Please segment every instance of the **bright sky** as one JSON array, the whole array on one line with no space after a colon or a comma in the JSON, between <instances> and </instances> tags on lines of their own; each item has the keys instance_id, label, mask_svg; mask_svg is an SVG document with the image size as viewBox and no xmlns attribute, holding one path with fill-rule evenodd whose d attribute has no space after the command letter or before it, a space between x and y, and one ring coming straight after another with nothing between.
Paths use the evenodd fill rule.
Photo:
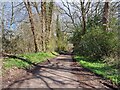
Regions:
<instances>
[{"instance_id":1,"label":"bright sky","mask_svg":"<svg viewBox=\"0 0 120 90\"><path fill-rule=\"evenodd\" d=\"M22 2L24 0L0 0L0 3L3 4L1 2L6 2L6 6L5 10L6 14L7 14L5 18L8 19L6 18L10 18L11 14L11 3L7 3L9 2L13 2L11 1L16 2ZM55 2L60 3L61 1L65 2L63 1L74 2L78 2L80 0L54 0ZM22 13L18 13L20 14L15 16L19 16L19 18L14 18L19 21L20 18L20 21L23 16L23 11ZM101 1L101 2L105 0L91 0L92 2ZM32 1L40 2L42 0L28 0L30 1L34 2ZM15 28L16 26L16 24L13 24L12 27ZM111 0L114 1L120 1L120 0ZM11 22L5 22L8 23L7 25L11 24L9 23ZM50 0L45 0L48 1L52 1ZM86 0L84 1L88 1L90 0Z\"/></svg>"},{"instance_id":2,"label":"bright sky","mask_svg":"<svg viewBox=\"0 0 120 90\"><path fill-rule=\"evenodd\" d=\"M0 2L22 2L23 0L0 0ZM86 3L86 1L99 2L104 2L106 0L84 0ZM80 0L67 0L69 2L78 2ZM37 2L40 2L42 0L30 0L28 1L35 2L33 1ZM114 2L119 2L120 0L110 0ZM53 0L53 1L57 2L61 2L61 0ZM52 0L47 0L46 0L48 2ZM66 1L66 0L62 0L65 1ZM25 0L26 1L28 0Z\"/></svg>"}]
</instances>

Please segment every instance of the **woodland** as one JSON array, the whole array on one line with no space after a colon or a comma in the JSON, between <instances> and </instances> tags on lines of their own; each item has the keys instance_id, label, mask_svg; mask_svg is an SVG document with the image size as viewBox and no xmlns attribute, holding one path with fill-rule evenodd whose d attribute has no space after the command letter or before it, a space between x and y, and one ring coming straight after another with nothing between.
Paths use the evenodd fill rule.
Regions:
<instances>
[{"instance_id":1,"label":"woodland","mask_svg":"<svg viewBox=\"0 0 120 90\"><path fill-rule=\"evenodd\" d=\"M83 67L88 69L97 74L102 76L102 77L111 81L113 85L120 86L120 4L119 0L117 1L108 0L102 1L97 2L93 0L81 0L75 1L63 0L59 1L47 0L41 0L38 2L34 2L27 0L23 0L19 2L0 2L0 23L1 53L5 59L2 60L3 64L3 77L5 71L10 69L14 67L21 68L26 68L31 66L31 64L35 64L43 62L51 58L58 56L62 54L72 54L75 61L79 63ZM18 60L18 57L25 58L22 60ZM28 61L24 61L24 59L28 59Z\"/></svg>"}]
</instances>

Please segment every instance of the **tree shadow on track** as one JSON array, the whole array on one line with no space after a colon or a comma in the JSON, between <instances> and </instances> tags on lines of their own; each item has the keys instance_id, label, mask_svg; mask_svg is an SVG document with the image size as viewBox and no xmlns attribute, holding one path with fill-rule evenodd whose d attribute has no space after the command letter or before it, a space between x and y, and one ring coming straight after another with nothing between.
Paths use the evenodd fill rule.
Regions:
<instances>
[{"instance_id":1,"label":"tree shadow on track","mask_svg":"<svg viewBox=\"0 0 120 90\"><path fill-rule=\"evenodd\" d=\"M100 79L99 77L92 79L80 80L76 80L67 76L61 75L53 72L47 71L47 69L55 70L58 71L58 70L62 72L69 72L76 75L77 74L84 76L96 76L93 74L79 73L77 73L81 71L85 72L89 72L84 69L80 67L73 67L69 68L71 67L57 66L51 66L47 64L48 65L33 64L35 63L30 62L30 60L22 58L23 57L14 56L10 56L10 58L16 58L25 62L27 62L27 63L32 65L33 66L32 69L25 69L28 73L32 74L32 76L27 78L26 76L26 78L15 81L8 86L9 89L17 83L18 83L17 86L18 87L22 86L20 85L22 84L26 81L32 79L39 79L44 82L44 83L47 87L48 88L51 90L52 90L52 89L49 84L45 79L48 79L54 82L54 83L58 83L62 85L65 85L64 81L61 81L54 78L54 77L42 75L41 73L43 72L47 72L47 73L55 75L55 76L65 78L75 82L78 82L80 87L85 88L87 88L84 86L89 86L89 87L94 89L95 87L92 85L88 84L85 82L83 81L95 80ZM46 70L42 70L40 69L45 68Z\"/></svg>"},{"instance_id":2,"label":"tree shadow on track","mask_svg":"<svg viewBox=\"0 0 120 90\"><path fill-rule=\"evenodd\" d=\"M52 89L49 85L50 84L46 81L48 80L45 80L45 78L50 80L54 82L54 83L58 83L62 85L66 85L65 84L64 82L53 78L54 77L47 76L40 74L41 72L40 72L40 68L36 67L36 68L33 69L35 70L27 70L27 72L32 73L33 76L29 78L22 79L14 82L7 87L9 88L15 84L18 83L18 87L17 85L18 88L22 83L23 85L24 81L32 79L38 79L42 80L47 87L47 88ZM86 88L81 85L83 85L90 86L88 87L95 88L94 86L88 84L78 80L73 79L69 77L62 75L61 75L54 73L44 70L42 72L46 72L57 76L59 77L66 78L70 80L75 82L79 82L81 86L80 87ZM71 84L70 82L69 84ZM36 74L36 72L37 72L37 73ZM38 72L39 72L39 73L38 74ZM87 80L86 79L86 81L87 81ZM67 82L67 84L68 84L68 83Z\"/></svg>"}]
</instances>

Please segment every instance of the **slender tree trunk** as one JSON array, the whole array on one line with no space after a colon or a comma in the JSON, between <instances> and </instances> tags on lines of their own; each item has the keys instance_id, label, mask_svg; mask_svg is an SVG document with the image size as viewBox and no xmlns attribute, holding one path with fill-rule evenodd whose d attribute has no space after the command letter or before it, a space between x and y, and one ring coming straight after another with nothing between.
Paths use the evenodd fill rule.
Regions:
<instances>
[{"instance_id":1,"label":"slender tree trunk","mask_svg":"<svg viewBox=\"0 0 120 90\"><path fill-rule=\"evenodd\" d=\"M109 12L109 0L106 0L105 2L103 14L103 29L106 31L108 31L108 24Z\"/></svg>"},{"instance_id":2,"label":"slender tree trunk","mask_svg":"<svg viewBox=\"0 0 120 90\"><path fill-rule=\"evenodd\" d=\"M42 19L43 21L42 17L43 17L41 13L43 12L40 13L38 6L38 3L36 2L30 2L34 5L33 6L35 9L39 17L40 22L41 21L40 25L41 23L41 28L39 28L40 32L40 36L39 34L40 38L39 36L40 45L42 50L40 51L44 51L44 50L43 46L44 48L43 43L42 39L43 41L43 36L44 34L43 29L41 29L43 26ZM41 9L41 11L42 11L42 10Z\"/></svg>"},{"instance_id":3,"label":"slender tree trunk","mask_svg":"<svg viewBox=\"0 0 120 90\"><path fill-rule=\"evenodd\" d=\"M44 9L44 21L45 19L44 26L45 35L44 33L45 36L44 38L45 40L45 53L47 50L48 43L47 45L48 33L47 35L48 31L48 24L47 11L47 4L45 0Z\"/></svg>"},{"instance_id":4,"label":"slender tree trunk","mask_svg":"<svg viewBox=\"0 0 120 90\"><path fill-rule=\"evenodd\" d=\"M56 39L57 48L58 52L60 49L60 42L59 44L60 40L60 26L59 19L59 15L57 15L56 24L56 31L57 41Z\"/></svg>"},{"instance_id":5,"label":"slender tree trunk","mask_svg":"<svg viewBox=\"0 0 120 90\"><path fill-rule=\"evenodd\" d=\"M12 8L11 19L10 24L10 28L12 28L12 26L14 19L14 8L13 3L12 1L12 5L11 8L12 6L11 10Z\"/></svg>"},{"instance_id":6,"label":"slender tree trunk","mask_svg":"<svg viewBox=\"0 0 120 90\"><path fill-rule=\"evenodd\" d=\"M43 8L44 10L43 6L43 2L41 0L41 20L40 18L41 22L41 30L42 28L41 38L42 50L43 52L44 50L44 39L43 41L44 37L43 24Z\"/></svg>"},{"instance_id":7,"label":"slender tree trunk","mask_svg":"<svg viewBox=\"0 0 120 90\"><path fill-rule=\"evenodd\" d=\"M86 26L85 13L84 2L81 1L81 6L82 18L82 27L83 31L82 34L83 36L86 32Z\"/></svg>"},{"instance_id":8,"label":"slender tree trunk","mask_svg":"<svg viewBox=\"0 0 120 90\"><path fill-rule=\"evenodd\" d=\"M46 39L45 34L46 36L46 1L41 1L41 25L42 33L41 37L42 43L42 51L46 52L44 51L46 51L46 47L45 43Z\"/></svg>"},{"instance_id":9,"label":"slender tree trunk","mask_svg":"<svg viewBox=\"0 0 120 90\"><path fill-rule=\"evenodd\" d=\"M49 46L48 48L50 42L51 34L51 24L52 20L53 8L53 1L51 0L49 4L48 10L47 23L47 29L46 33L47 37L46 42L46 47L47 45L46 49L49 50Z\"/></svg>"},{"instance_id":10,"label":"slender tree trunk","mask_svg":"<svg viewBox=\"0 0 120 90\"><path fill-rule=\"evenodd\" d=\"M3 5L2 10L2 11L1 24L2 33L1 31L2 35L2 44L1 49L2 47L2 54L4 51L4 44L3 46L5 38L4 25L4 9L5 5Z\"/></svg>"},{"instance_id":11,"label":"slender tree trunk","mask_svg":"<svg viewBox=\"0 0 120 90\"><path fill-rule=\"evenodd\" d=\"M118 49L118 57L119 63L120 61L120 3L118 6L118 44L119 42ZM118 68L120 68L120 63L118 64ZM120 69L119 70L120 72Z\"/></svg>"},{"instance_id":12,"label":"slender tree trunk","mask_svg":"<svg viewBox=\"0 0 120 90\"><path fill-rule=\"evenodd\" d=\"M24 2L25 5L29 15L29 20L31 25L31 29L33 36L35 48L35 53L38 52L37 41L36 40L35 31L33 18L32 14L32 10L30 4L30 2L26 1L28 2Z\"/></svg>"}]
</instances>

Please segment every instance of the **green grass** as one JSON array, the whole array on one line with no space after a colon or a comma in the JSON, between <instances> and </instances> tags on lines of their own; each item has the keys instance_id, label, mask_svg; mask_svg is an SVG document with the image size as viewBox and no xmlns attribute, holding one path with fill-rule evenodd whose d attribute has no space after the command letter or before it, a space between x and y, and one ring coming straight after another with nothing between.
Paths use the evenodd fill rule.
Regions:
<instances>
[{"instance_id":1,"label":"green grass","mask_svg":"<svg viewBox=\"0 0 120 90\"><path fill-rule=\"evenodd\" d=\"M76 56L75 55L75 59L84 67L89 69L93 72L104 77L105 78L110 79L113 83L118 85L119 83L120 85L120 74L118 70L119 69L117 69L113 66L111 66L99 61L94 62L91 60L84 57Z\"/></svg>"},{"instance_id":2,"label":"green grass","mask_svg":"<svg viewBox=\"0 0 120 90\"><path fill-rule=\"evenodd\" d=\"M40 63L50 58L52 58L56 56L51 53L43 53L41 52L39 53L23 54L17 56L20 57L21 57L30 61L33 63ZM31 65L26 62L19 60L20 59L7 58L8 59L4 59L3 62L3 67L5 70L15 67L22 68L26 68L30 66Z\"/></svg>"}]
</instances>

